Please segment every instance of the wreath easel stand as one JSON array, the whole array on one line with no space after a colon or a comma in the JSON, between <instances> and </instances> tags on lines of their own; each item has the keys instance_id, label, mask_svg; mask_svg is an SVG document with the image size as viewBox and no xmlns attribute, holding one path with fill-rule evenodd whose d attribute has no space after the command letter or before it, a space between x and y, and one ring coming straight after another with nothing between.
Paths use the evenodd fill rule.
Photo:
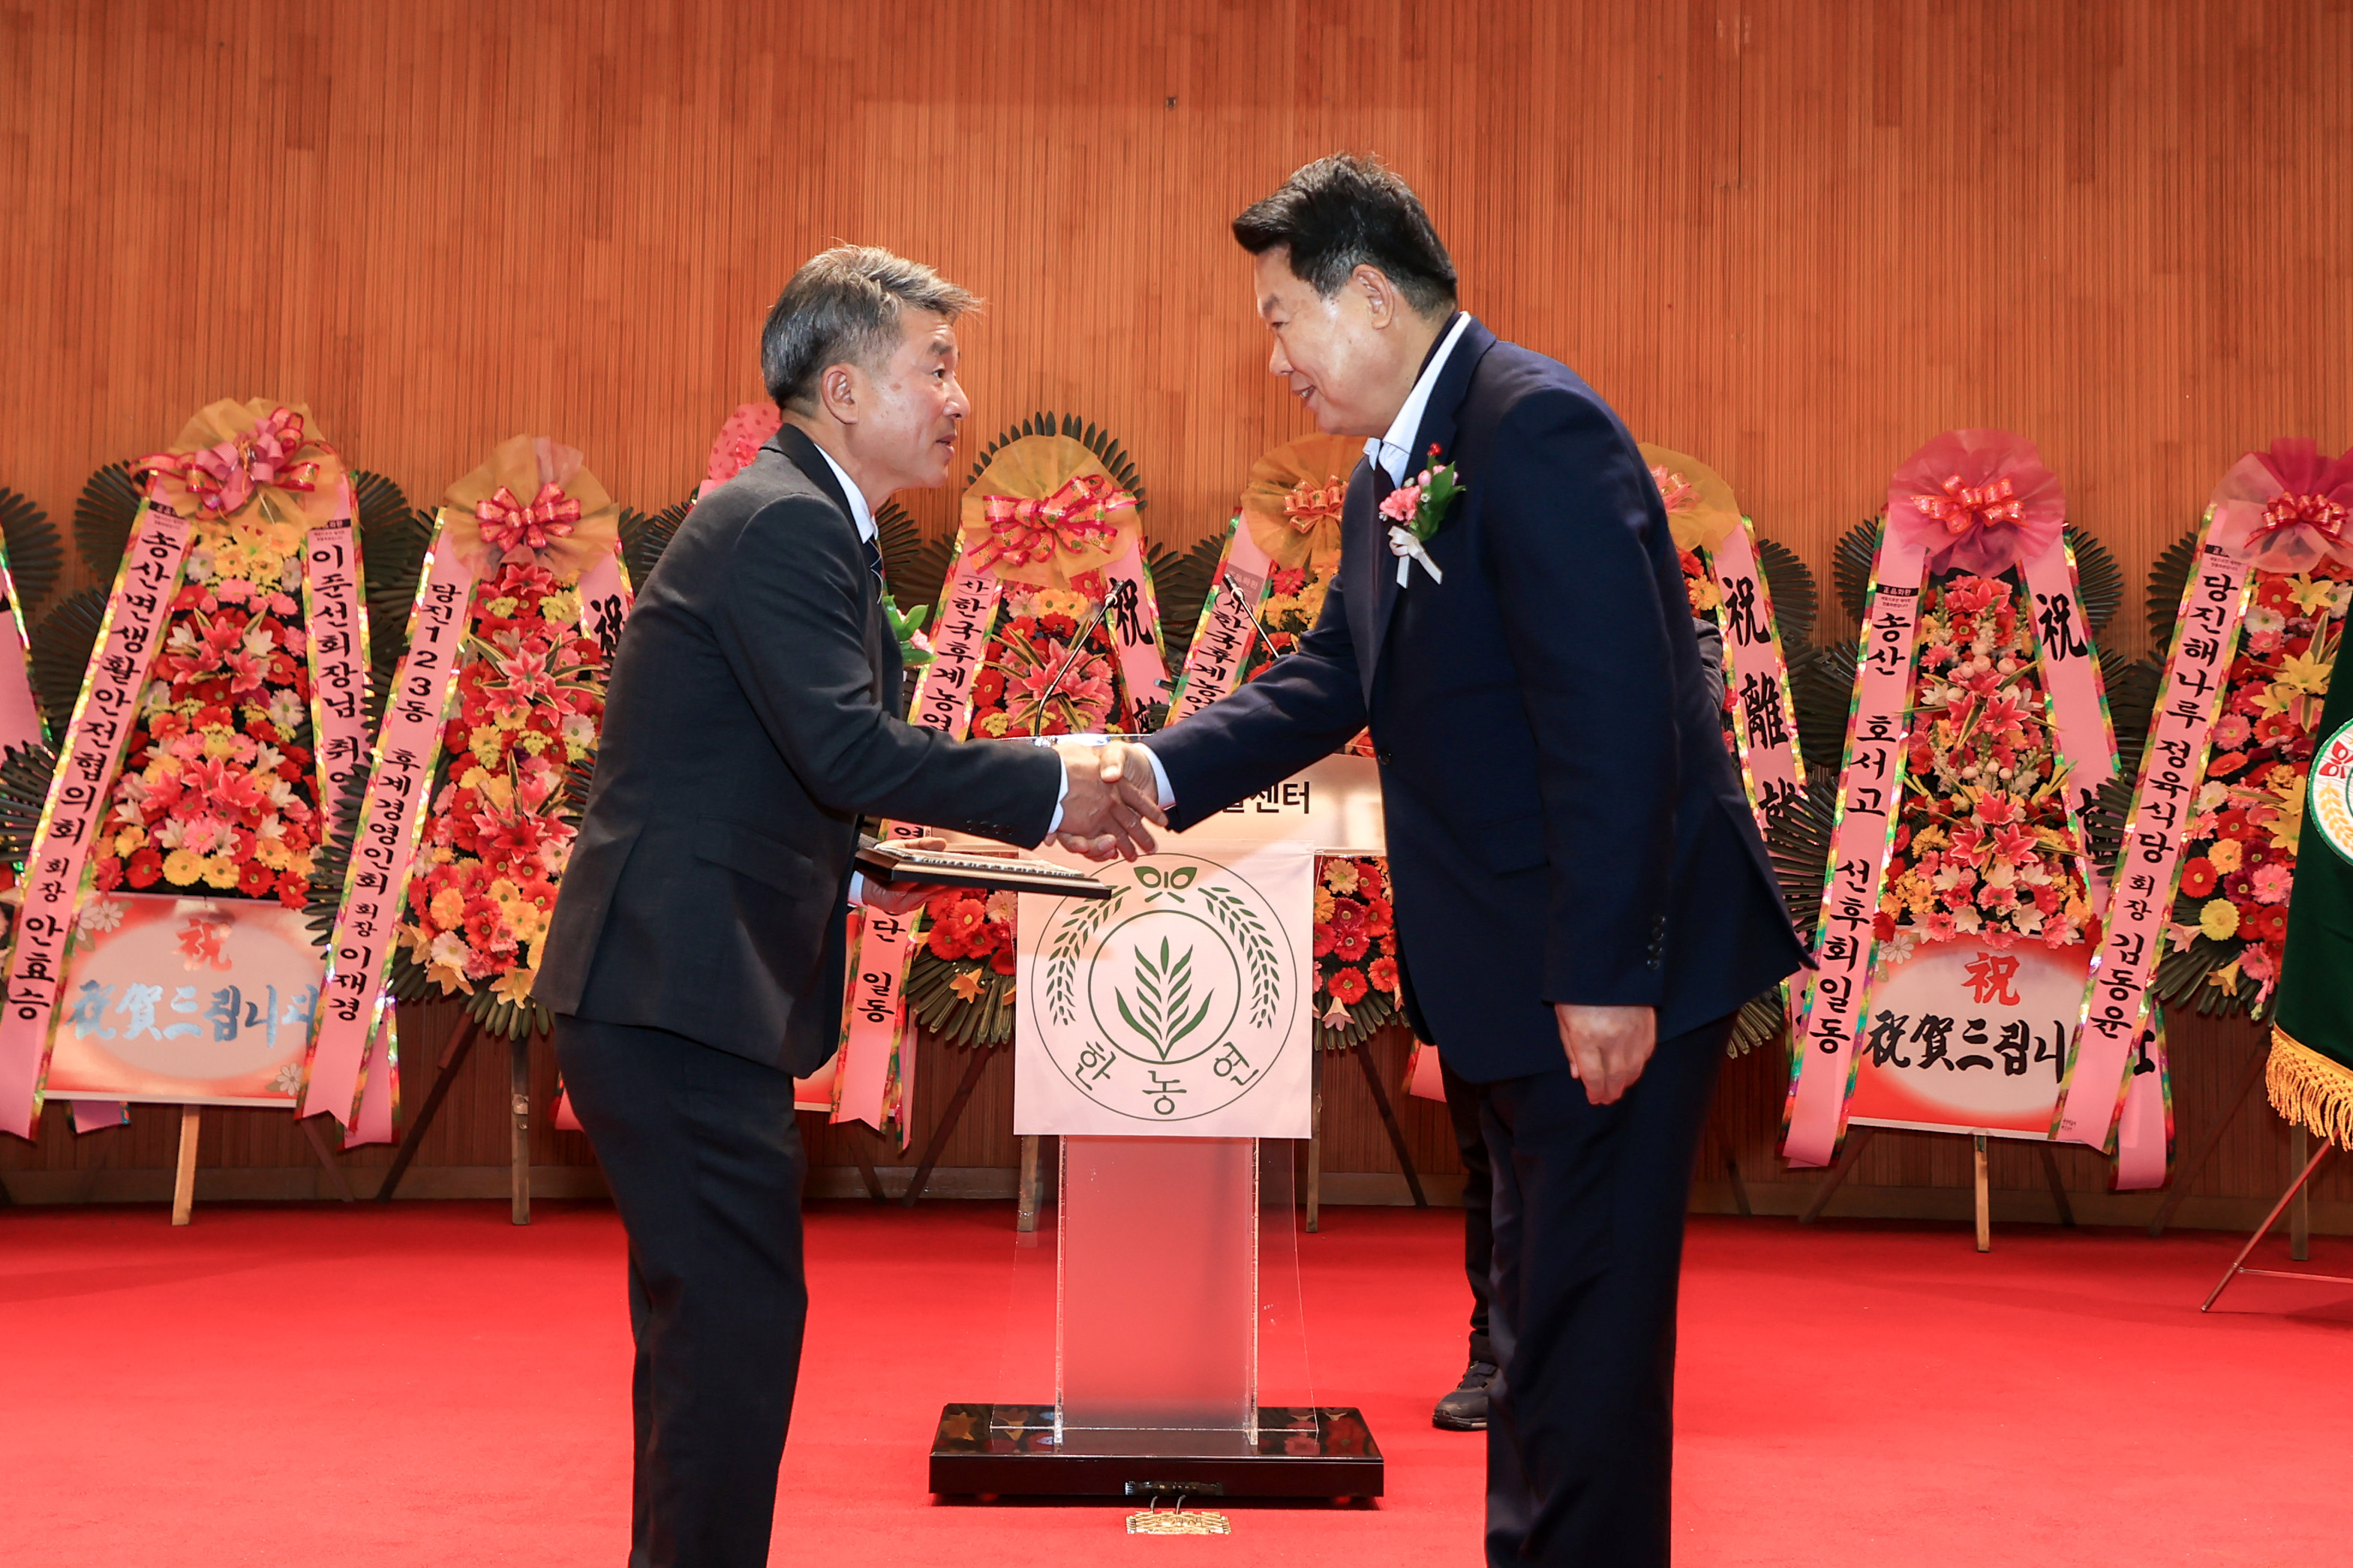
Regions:
<instances>
[{"instance_id":1,"label":"wreath easel stand","mask_svg":"<svg viewBox=\"0 0 2353 1568\"><path fill-rule=\"evenodd\" d=\"M1306 1141L1305 1230L1313 1235L1320 1229L1323 1111L1324 1098L1324 1060L1327 1053L1353 1055L1360 1066L1416 1208L1429 1208L1430 1203L1385 1083L1371 1058L1369 1048L1372 1034L1349 1045L1317 1047L1311 1063L1311 1135Z\"/></svg>"},{"instance_id":2,"label":"wreath easel stand","mask_svg":"<svg viewBox=\"0 0 2353 1568\"><path fill-rule=\"evenodd\" d=\"M528 1030L510 1037L510 1193L512 1223L520 1226L531 1223L531 1043L542 1031ZM376 1202L390 1202L471 1050L485 1031L480 1019L468 1013L448 1041L438 1060L434 1085L406 1133L375 1195Z\"/></svg>"}]
</instances>

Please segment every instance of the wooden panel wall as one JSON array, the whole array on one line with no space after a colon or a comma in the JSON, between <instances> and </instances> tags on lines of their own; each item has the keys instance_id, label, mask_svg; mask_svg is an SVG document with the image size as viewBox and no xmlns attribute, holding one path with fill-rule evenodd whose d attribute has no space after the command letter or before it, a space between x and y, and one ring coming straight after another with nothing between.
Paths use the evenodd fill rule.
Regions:
<instances>
[{"instance_id":1,"label":"wooden panel wall","mask_svg":"<svg viewBox=\"0 0 2353 1568\"><path fill-rule=\"evenodd\" d=\"M193 408L222 395L307 400L343 451L427 500L518 430L569 440L622 499L650 508L689 491L720 419L757 391L754 331L792 266L837 237L881 243L933 261L991 301L964 333L979 438L1037 407L1081 411L1130 444L1150 490L1149 529L1182 545L1223 521L1251 456L1303 428L1271 379L1226 220L1304 159L1340 147L1381 153L1423 193L1482 320L1579 368L1642 436L1704 457L1726 475L1760 526L1823 569L1834 532L1873 509L1896 462L1943 427L1997 424L2031 435L2067 485L2073 512L2140 575L2241 450L2286 433L2353 442L2353 262L2338 197L2353 174L2353 0L1700 0L1645 5L1599 0L1203 0L1146 3L673 0L0 0L0 479L63 514L92 466L164 443ZM1774 1072L1746 1063L1726 1080L1734 1145L1756 1173L1779 1119ZM2194 1129L2241 1037L2182 1030L2181 1123ZM1951 1171L1888 1148L1861 1180L1945 1183ZM495 1163L490 1122L430 1157ZM1415 1138L1445 1163L1435 1108L1413 1107ZM299 1163L299 1145L269 1132L246 1153ZM929 527L947 525L949 496L907 497ZM951 1163L1005 1159L1001 1129ZM2236 1189L2274 1186L2252 1148ZM9 1146L0 1165L79 1159ZM2138 649L2137 602L2110 636ZM1335 1087L1335 1117L1370 1116ZM1002 1117L993 1079L975 1116Z\"/></svg>"}]
</instances>

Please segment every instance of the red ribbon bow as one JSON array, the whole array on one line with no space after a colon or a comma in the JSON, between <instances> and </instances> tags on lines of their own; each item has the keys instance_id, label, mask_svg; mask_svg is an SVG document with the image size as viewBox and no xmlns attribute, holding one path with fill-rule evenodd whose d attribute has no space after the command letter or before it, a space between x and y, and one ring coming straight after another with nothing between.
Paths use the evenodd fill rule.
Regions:
<instances>
[{"instance_id":1,"label":"red ribbon bow","mask_svg":"<svg viewBox=\"0 0 2353 1568\"><path fill-rule=\"evenodd\" d=\"M1345 480L1328 475L1325 483L1320 486L1310 480L1301 480L1284 499L1283 507L1286 523L1300 534L1312 533L1321 522L1339 518L1343 512L1347 485Z\"/></svg>"},{"instance_id":2,"label":"red ribbon bow","mask_svg":"<svg viewBox=\"0 0 2353 1568\"><path fill-rule=\"evenodd\" d=\"M258 489L266 487L305 492L314 490L320 462L295 460L305 443L302 416L281 406L250 431L192 454L164 453L142 458L134 467L134 472L151 472L175 479L194 497L203 512L223 517L233 515L249 502Z\"/></svg>"},{"instance_id":3,"label":"red ribbon bow","mask_svg":"<svg viewBox=\"0 0 2353 1568\"><path fill-rule=\"evenodd\" d=\"M521 547L535 552L569 535L584 514L579 501L565 495L561 487L552 481L543 484L535 498L527 505L520 501L509 488L501 485L491 498L477 504L476 514L484 540L503 552Z\"/></svg>"},{"instance_id":4,"label":"red ribbon bow","mask_svg":"<svg viewBox=\"0 0 2353 1568\"><path fill-rule=\"evenodd\" d=\"M989 535L970 552L967 563L977 568L1003 563L1017 566L1044 564L1058 550L1080 551L1110 542L1119 531L1109 513L1135 507L1136 498L1100 474L1074 476L1049 498L1036 500L994 495L983 497L984 516Z\"/></svg>"},{"instance_id":5,"label":"red ribbon bow","mask_svg":"<svg viewBox=\"0 0 2353 1568\"><path fill-rule=\"evenodd\" d=\"M2264 507L2260 525L2249 535L2245 548L2250 556L2261 551L2267 541L2287 534L2299 528L2311 528L2327 542L2327 548L2333 552L2348 544L2348 524L2353 524L2353 510L2328 496L2314 492L2283 493L2273 498Z\"/></svg>"},{"instance_id":6,"label":"red ribbon bow","mask_svg":"<svg viewBox=\"0 0 2353 1568\"><path fill-rule=\"evenodd\" d=\"M1967 488L1957 475L1944 479L1940 494L1916 494L1909 498L1923 515L1941 522L1957 540L1999 524L2017 525L2024 521L2024 511L2010 479L2003 477L1982 488Z\"/></svg>"}]
</instances>

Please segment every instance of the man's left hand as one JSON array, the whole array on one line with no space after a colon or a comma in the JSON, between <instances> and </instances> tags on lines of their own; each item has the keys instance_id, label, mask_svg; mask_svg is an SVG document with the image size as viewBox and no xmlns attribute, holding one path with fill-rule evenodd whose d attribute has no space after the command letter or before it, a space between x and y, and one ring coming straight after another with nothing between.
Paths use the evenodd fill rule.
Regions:
<instances>
[{"instance_id":1,"label":"man's left hand","mask_svg":"<svg viewBox=\"0 0 2353 1568\"><path fill-rule=\"evenodd\" d=\"M912 913L934 895L947 889L943 885L921 883L884 884L870 875L861 879L860 901L864 906L883 914L901 916ZM946 841L937 836L892 841L897 847L913 850L937 852L947 848ZM1011 850L975 847L966 853L1009 855Z\"/></svg>"},{"instance_id":2,"label":"man's left hand","mask_svg":"<svg viewBox=\"0 0 2353 1568\"><path fill-rule=\"evenodd\" d=\"M1583 1084L1589 1101L1597 1106L1615 1103L1639 1079L1656 1045L1656 1015L1651 1007L1555 1004L1557 1026L1571 1074Z\"/></svg>"}]
</instances>

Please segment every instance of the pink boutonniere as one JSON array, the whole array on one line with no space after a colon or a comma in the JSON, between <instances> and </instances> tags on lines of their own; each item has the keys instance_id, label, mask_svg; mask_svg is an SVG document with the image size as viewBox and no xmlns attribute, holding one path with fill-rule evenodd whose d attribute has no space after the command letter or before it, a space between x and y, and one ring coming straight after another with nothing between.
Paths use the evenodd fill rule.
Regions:
<instances>
[{"instance_id":1,"label":"pink boutonniere","mask_svg":"<svg viewBox=\"0 0 2353 1568\"><path fill-rule=\"evenodd\" d=\"M1426 542L1439 531L1463 489L1454 466L1437 462L1440 447L1434 444L1428 449L1431 463L1411 480L1397 489L1379 504L1379 515L1389 521L1388 543L1398 561L1398 584L1407 585L1412 563L1419 561L1434 581L1442 583L1442 572L1426 550Z\"/></svg>"}]
</instances>

